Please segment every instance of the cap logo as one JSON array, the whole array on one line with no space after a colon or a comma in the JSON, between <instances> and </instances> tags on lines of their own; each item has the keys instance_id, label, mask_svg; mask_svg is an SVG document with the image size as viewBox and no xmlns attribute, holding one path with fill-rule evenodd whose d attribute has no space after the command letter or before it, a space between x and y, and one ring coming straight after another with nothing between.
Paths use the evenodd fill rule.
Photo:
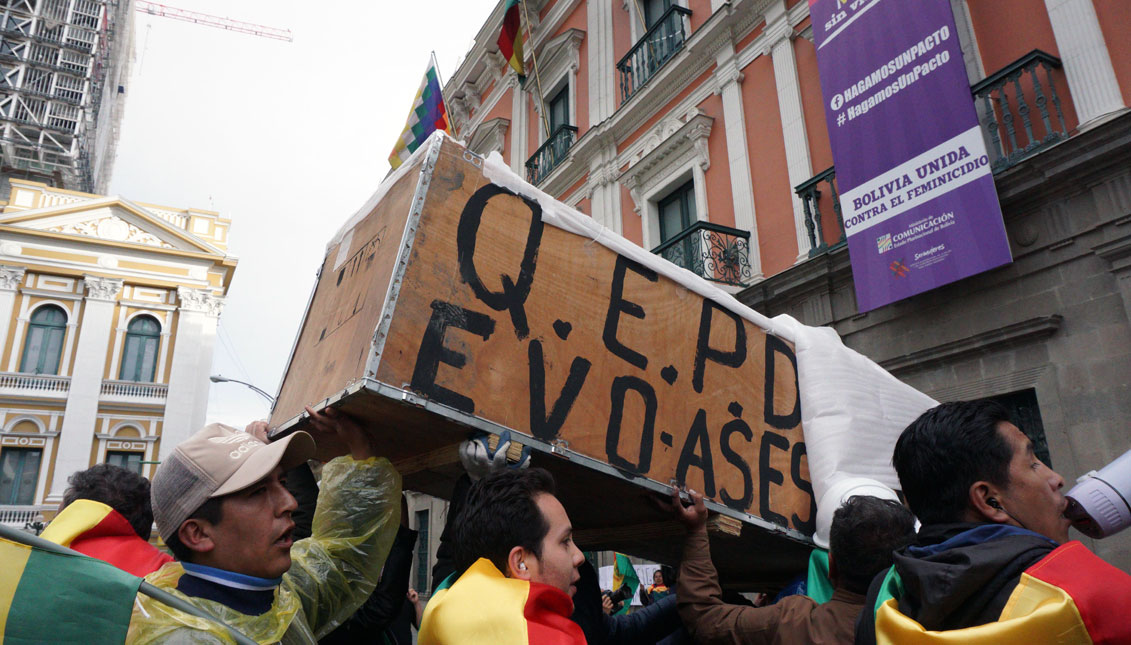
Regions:
<instances>
[{"instance_id":1,"label":"cap logo","mask_svg":"<svg viewBox=\"0 0 1131 645\"><path fill-rule=\"evenodd\" d=\"M225 444L244 442L248 442L257 445L262 443L258 439L251 435L247 434L235 434L224 437L211 437L207 440L214 443Z\"/></svg>"},{"instance_id":2,"label":"cap logo","mask_svg":"<svg viewBox=\"0 0 1131 645\"><path fill-rule=\"evenodd\" d=\"M213 443L222 444L227 444L240 443L240 445L229 452L230 459L237 460L256 446L265 445L260 441L251 435L243 434L236 434L225 437L210 437L208 440Z\"/></svg>"}]
</instances>

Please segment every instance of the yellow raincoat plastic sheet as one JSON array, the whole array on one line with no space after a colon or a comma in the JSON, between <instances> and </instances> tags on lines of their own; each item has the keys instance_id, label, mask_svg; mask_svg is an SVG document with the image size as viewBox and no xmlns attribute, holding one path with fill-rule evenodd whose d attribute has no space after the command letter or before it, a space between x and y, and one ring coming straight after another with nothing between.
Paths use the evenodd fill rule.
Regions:
<instances>
[{"instance_id":1,"label":"yellow raincoat plastic sheet","mask_svg":"<svg viewBox=\"0 0 1131 645\"><path fill-rule=\"evenodd\" d=\"M179 563L172 562L146 577L147 581L198 606L259 643L307 644L316 642L350 617L373 591L400 523L401 477L386 459L373 458L359 462L347 456L334 459L325 466L310 538L296 542L292 549L292 565L276 592L273 608L259 616L244 615L219 603L200 598L189 598L175 589L184 570ZM234 643L228 633L216 623L181 612L147 596L138 595L126 642L132 644L157 643Z\"/></svg>"}]
</instances>

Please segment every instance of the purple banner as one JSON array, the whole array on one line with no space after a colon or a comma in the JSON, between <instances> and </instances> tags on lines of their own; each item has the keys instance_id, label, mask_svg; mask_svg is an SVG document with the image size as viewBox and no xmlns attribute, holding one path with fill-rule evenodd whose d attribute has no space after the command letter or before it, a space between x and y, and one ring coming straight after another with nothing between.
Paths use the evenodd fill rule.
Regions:
<instances>
[{"instance_id":1,"label":"purple banner","mask_svg":"<svg viewBox=\"0 0 1131 645\"><path fill-rule=\"evenodd\" d=\"M1012 261L984 139L976 115L950 4L947 0L809 0L820 78L859 310L865 312Z\"/></svg>"}]
</instances>

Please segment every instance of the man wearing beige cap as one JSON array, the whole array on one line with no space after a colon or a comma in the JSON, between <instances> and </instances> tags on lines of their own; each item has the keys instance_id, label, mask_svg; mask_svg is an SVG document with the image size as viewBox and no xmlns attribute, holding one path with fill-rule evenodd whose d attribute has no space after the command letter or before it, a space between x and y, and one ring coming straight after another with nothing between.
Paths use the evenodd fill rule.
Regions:
<instances>
[{"instance_id":1,"label":"man wearing beige cap","mask_svg":"<svg viewBox=\"0 0 1131 645\"><path fill-rule=\"evenodd\" d=\"M152 484L153 512L158 531L178 560L149 575L146 580L196 605L258 642L313 643L348 618L373 590L399 524L401 479L386 459L375 459L368 435L345 416L331 409L316 414L308 408L314 435L336 435L351 451L325 465L310 539L292 541L294 499L285 487L284 473L315 455L315 441L309 433L297 432L268 445L252 435L221 424L210 424L180 444L158 469ZM128 643L161 642L221 643L231 641L220 626L139 595L130 628Z\"/></svg>"}]
</instances>

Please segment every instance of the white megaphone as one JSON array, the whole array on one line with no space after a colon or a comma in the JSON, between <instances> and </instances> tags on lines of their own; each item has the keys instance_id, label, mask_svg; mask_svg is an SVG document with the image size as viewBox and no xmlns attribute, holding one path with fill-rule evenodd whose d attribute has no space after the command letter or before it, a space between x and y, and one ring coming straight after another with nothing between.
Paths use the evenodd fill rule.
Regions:
<instances>
[{"instance_id":1,"label":"white megaphone","mask_svg":"<svg viewBox=\"0 0 1131 645\"><path fill-rule=\"evenodd\" d=\"M1073 526L1086 535L1093 538L1104 538L1131 526L1131 449L1099 471L1092 471L1077 479L1077 483L1067 494L1069 505L1064 515L1072 520Z\"/></svg>"}]
</instances>

